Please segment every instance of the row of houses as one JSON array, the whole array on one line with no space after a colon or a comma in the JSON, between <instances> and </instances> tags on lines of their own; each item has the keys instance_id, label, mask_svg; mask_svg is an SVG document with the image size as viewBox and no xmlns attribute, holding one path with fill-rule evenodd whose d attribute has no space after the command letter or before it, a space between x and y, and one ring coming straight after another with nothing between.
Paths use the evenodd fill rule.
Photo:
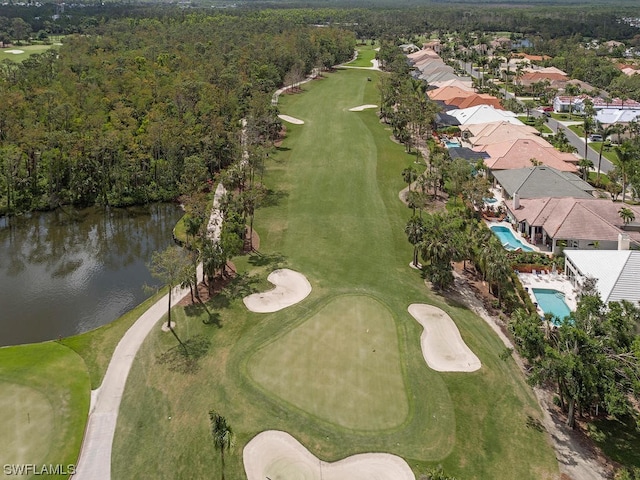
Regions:
<instances>
[{"instance_id":1,"label":"row of houses","mask_svg":"<svg viewBox=\"0 0 640 480\"><path fill-rule=\"evenodd\" d=\"M407 56L420 73L417 77L429 82L429 78L435 78L434 84L430 83L426 94L443 108L436 118L437 127L456 125L460 131L457 147L452 142L449 151L451 158L463 158L471 162L483 161L488 177L492 179L496 196L502 200L501 208L516 231L520 232L529 242L544 251L555 254L564 253L567 260L567 272L572 279L579 283L587 277L603 278L598 287L603 300L624 298L636 301L640 300L640 290L635 282L635 294L629 295L629 279L640 273L640 252L633 250L640 248L640 214L640 206L624 205L613 201L608 194L604 197L592 186L577 175L579 157L572 153L558 152L536 129L521 122L513 112L505 110L495 97L478 95L465 79L448 77L444 83L432 72L445 72L445 66L434 50L424 49ZM603 106L598 102L599 110L609 115L621 109L605 107L616 107L618 100L613 100ZM593 270L592 265L608 265L599 272ZM628 100L626 112L635 111ZM621 207L628 209L625 215L621 214Z\"/></svg>"}]
</instances>

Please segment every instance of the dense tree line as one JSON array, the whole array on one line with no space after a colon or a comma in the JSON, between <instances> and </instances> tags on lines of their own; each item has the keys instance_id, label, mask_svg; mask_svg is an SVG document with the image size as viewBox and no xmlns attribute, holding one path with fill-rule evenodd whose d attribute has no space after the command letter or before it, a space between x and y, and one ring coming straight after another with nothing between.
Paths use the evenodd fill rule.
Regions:
<instances>
[{"instance_id":1,"label":"dense tree line","mask_svg":"<svg viewBox=\"0 0 640 480\"><path fill-rule=\"evenodd\" d=\"M354 49L354 35L343 30L300 25L275 15L264 16L258 13L239 18L226 15L179 15L156 19L118 19L98 25L89 34L67 36L61 50L33 56L19 64L6 61L0 64L0 196L0 211L9 212L46 208L68 203L121 205L173 198L180 194L180 183L185 174L185 159L196 156L205 164L210 177L239 157L240 118L248 117L261 118L257 135L274 135L272 120L276 119L277 109L270 106L272 93L287 79L298 78L317 68L326 68L351 57Z\"/></svg>"}]
</instances>

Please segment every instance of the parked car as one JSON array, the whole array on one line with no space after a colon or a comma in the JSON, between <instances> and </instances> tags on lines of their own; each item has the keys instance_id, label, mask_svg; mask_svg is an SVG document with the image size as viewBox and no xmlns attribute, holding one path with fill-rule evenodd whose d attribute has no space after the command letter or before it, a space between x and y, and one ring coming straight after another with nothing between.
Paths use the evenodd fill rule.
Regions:
<instances>
[{"instance_id":1,"label":"parked car","mask_svg":"<svg viewBox=\"0 0 640 480\"><path fill-rule=\"evenodd\" d=\"M603 140L603 139L602 135L598 134L592 134L590 135L589 136L589 140L593 142L602 142Z\"/></svg>"}]
</instances>

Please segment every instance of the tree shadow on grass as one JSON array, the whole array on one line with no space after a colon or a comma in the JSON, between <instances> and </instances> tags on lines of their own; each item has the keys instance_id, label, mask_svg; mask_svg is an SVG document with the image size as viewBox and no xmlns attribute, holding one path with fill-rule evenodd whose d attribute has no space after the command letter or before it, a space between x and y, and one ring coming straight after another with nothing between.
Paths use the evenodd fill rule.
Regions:
<instances>
[{"instance_id":1,"label":"tree shadow on grass","mask_svg":"<svg viewBox=\"0 0 640 480\"><path fill-rule=\"evenodd\" d=\"M197 335L184 341L179 340L179 344L158 355L156 359L157 363L162 365L166 365L169 370L177 373L192 374L197 372L200 368L199 359L206 355L210 346L210 341L202 335Z\"/></svg>"},{"instance_id":2,"label":"tree shadow on grass","mask_svg":"<svg viewBox=\"0 0 640 480\"><path fill-rule=\"evenodd\" d=\"M248 260L248 263L254 266L271 266L275 269L277 268L281 268L285 262L286 258L285 256L279 253L263 254L257 251L254 251Z\"/></svg>"},{"instance_id":3,"label":"tree shadow on grass","mask_svg":"<svg viewBox=\"0 0 640 480\"><path fill-rule=\"evenodd\" d=\"M242 298L255 292L255 287L260 281L259 277L251 275L247 273L242 273L236 275L223 290L221 296L227 297L228 300Z\"/></svg>"},{"instance_id":4,"label":"tree shadow on grass","mask_svg":"<svg viewBox=\"0 0 640 480\"><path fill-rule=\"evenodd\" d=\"M281 200L288 197L289 195L288 191L282 190L266 189L263 197L260 202L262 207L268 207L280 205L279 204Z\"/></svg>"},{"instance_id":5,"label":"tree shadow on grass","mask_svg":"<svg viewBox=\"0 0 640 480\"><path fill-rule=\"evenodd\" d=\"M208 307L206 303L193 303L184 307L184 310L187 317L202 317L203 324L208 325L214 325L220 328L222 327L220 313L213 311ZM211 304L213 300L211 300L207 303Z\"/></svg>"}]
</instances>

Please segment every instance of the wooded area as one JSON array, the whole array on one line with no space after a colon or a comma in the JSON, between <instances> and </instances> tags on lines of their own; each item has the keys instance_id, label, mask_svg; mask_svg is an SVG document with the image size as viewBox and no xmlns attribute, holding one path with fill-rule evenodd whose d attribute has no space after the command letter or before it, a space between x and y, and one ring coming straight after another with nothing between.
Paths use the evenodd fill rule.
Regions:
<instances>
[{"instance_id":1,"label":"wooded area","mask_svg":"<svg viewBox=\"0 0 640 480\"><path fill-rule=\"evenodd\" d=\"M254 124L269 130L277 120L276 109L270 107L272 93L286 80L299 80L315 68L325 68L352 57L355 42L352 33L332 28L318 29L287 21L276 16L247 15L240 20L230 15L172 15L165 18L112 20L93 29L91 34L66 36L63 48L32 56L20 64L7 61L0 64L0 212L11 212L51 208L64 204L86 205L96 203L115 206L176 198L191 173L185 169L185 158L205 164L211 177L239 156L240 118L255 117Z\"/></svg>"}]
</instances>

